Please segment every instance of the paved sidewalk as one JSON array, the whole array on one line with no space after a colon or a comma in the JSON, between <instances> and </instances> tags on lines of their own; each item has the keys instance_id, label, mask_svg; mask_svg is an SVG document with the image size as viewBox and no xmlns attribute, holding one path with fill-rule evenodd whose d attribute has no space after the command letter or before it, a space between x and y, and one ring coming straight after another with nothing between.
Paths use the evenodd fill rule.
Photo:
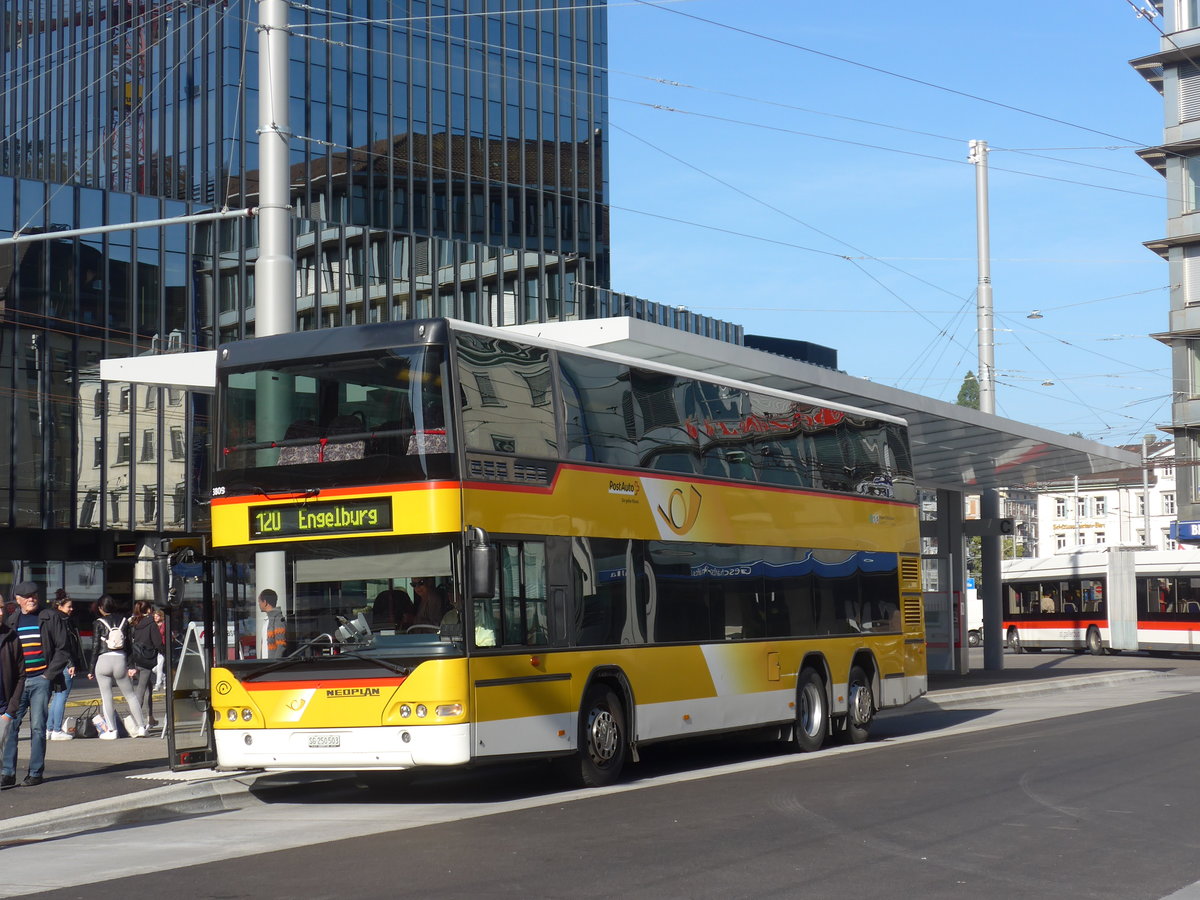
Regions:
<instances>
[{"instance_id":1,"label":"paved sidewalk","mask_svg":"<svg viewBox=\"0 0 1200 900\"><path fill-rule=\"evenodd\" d=\"M161 729L156 729L153 737L136 739L126 738L116 740L80 739L69 741L48 741L43 784L35 788L17 787L0 791L0 833L10 819L91 801L115 798L153 788L164 782L131 777L168 771L167 743L161 736ZM68 715L79 714L99 698L98 688L86 684L73 688L68 704ZM30 723L27 716L21 730L16 775L18 785L26 775L29 756ZM154 713L159 720L165 719L165 702L160 694L155 694ZM120 715L128 714L128 707L118 695L116 706Z\"/></svg>"},{"instance_id":2,"label":"paved sidewalk","mask_svg":"<svg viewBox=\"0 0 1200 900\"><path fill-rule=\"evenodd\" d=\"M236 806L243 802L258 776L253 773L220 773L210 769L177 774L169 771L167 743L160 737L106 741L94 739L48 742L44 784L29 788L19 787L28 759L28 722L22 730L17 773L18 786L0 792L0 846L141 821L164 819ZM1087 665L1086 658L1062 661L1048 657L1046 665L1016 665L1001 671L976 671L965 675L939 674L931 675L927 699L918 702L950 706L998 696L1067 690L1167 674L1171 666L1156 665L1157 660L1125 658L1125 667ZM70 706L76 710L97 697L95 687L72 691ZM165 706L156 699L156 715L165 719ZM123 715L127 708L118 701L118 709Z\"/></svg>"}]
</instances>

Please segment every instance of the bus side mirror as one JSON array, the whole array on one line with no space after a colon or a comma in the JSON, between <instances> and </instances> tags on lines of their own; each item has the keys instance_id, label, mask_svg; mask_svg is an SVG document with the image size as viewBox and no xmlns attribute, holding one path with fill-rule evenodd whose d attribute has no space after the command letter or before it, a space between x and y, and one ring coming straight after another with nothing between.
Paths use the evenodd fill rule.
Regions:
<instances>
[{"instance_id":1,"label":"bus side mirror","mask_svg":"<svg viewBox=\"0 0 1200 900\"><path fill-rule=\"evenodd\" d=\"M471 599L488 599L495 596L496 549L491 543L486 531L473 525L469 530L468 561L469 592Z\"/></svg>"}]
</instances>

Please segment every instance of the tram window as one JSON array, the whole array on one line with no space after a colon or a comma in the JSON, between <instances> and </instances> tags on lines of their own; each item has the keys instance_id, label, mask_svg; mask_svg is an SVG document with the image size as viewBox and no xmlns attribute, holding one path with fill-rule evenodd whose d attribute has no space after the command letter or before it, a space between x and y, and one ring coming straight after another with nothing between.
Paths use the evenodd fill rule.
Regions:
<instances>
[{"instance_id":1,"label":"tram window","mask_svg":"<svg viewBox=\"0 0 1200 900\"><path fill-rule=\"evenodd\" d=\"M1177 579L1178 587L1178 607L1177 612L1194 615L1200 614L1200 578L1188 577Z\"/></svg>"}]
</instances>

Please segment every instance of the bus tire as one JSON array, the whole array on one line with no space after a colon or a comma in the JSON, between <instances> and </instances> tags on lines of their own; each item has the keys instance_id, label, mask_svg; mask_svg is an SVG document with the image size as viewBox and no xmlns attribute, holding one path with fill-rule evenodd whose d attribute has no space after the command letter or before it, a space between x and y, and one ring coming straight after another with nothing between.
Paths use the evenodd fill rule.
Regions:
<instances>
[{"instance_id":1,"label":"bus tire","mask_svg":"<svg viewBox=\"0 0 1200 900\"><path fill-rule=\"evenodd\" d=\"M813 752L820 749L828 735L829 721L828 701L824 681L814 668L806 668L801 671L797 684L796 719L793 735L793 744L799 752Z\"/></svg>"},{"instance_id":2,"label":"bus tire","mask_svg":"<svg viewBox=\"0 0 1200 900\"><path fill-rule=\"evenodd\" d=\"M578 754L578 780L584 787L603 787L615 783L620 776L628 755L628 745L623 707L617 695L606 685L599 684L591 686L585 695L579 719Z\"/></svg>"},{"instance_id":3,"label":"bus tire","mask_svg":"<svg viewBox=\"0 0 1200 900\"><path fill-rule=\"evenodd\" d=\"M974 629L973 629L968 632L968 647L977 647L981 645L982 639L979 631Z\"/></svg>"},{"instance_id":4,"label":"bus tire","mask_svg":"<svg viewBox=\"0 0 1200 900\"><path fill-rule=\"evenodd\" d=\"M1015 628L1010 628L1008 635L1008 646L1011 652L1018 654L1024 652L1024 648L1021 643L1018 630Z\"/></svg>"},{"instance_id":5,"label":"bus tire","mask_svg":"<svg viewBox=\"0 0 1200 900\"><path fill-rule=\"evenodd\" d=\"M1103 655L1103 647L1099 631L1095 626L1090 626L1087 631L1086 638L1086 644L1087 650L1091 655L1096 656Z\"/></svg>"},{"instance_id":6,"label":"bus tire","mask_svg":"<svg viewBox=\"0 0 1200 900\"><path fill-rule=\"evenodd\" d=\"M875 709L871 680L860 666L853 666L850 671L848 683L848 710L845 718L844 735L847 743L858 744L867 741Z\"/></svg>"}]
</instances>

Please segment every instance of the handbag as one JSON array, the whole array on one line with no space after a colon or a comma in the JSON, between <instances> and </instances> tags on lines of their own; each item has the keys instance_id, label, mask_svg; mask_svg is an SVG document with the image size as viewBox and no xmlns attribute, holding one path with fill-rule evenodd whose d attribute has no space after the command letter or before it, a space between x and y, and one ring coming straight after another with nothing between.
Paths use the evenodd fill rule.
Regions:
<instances>
[{"instance_id":1,"label":"handbag","mask_svg":"<svg viewBox=\"0 0 1200 900\"><path fill-rule=\"evenodd\" d=\"M98 738L99 732L93 720L95 716L103 716L102 703L95 701L85 706L76 720L75 738Z\"/></svg>"}]
</instances>

